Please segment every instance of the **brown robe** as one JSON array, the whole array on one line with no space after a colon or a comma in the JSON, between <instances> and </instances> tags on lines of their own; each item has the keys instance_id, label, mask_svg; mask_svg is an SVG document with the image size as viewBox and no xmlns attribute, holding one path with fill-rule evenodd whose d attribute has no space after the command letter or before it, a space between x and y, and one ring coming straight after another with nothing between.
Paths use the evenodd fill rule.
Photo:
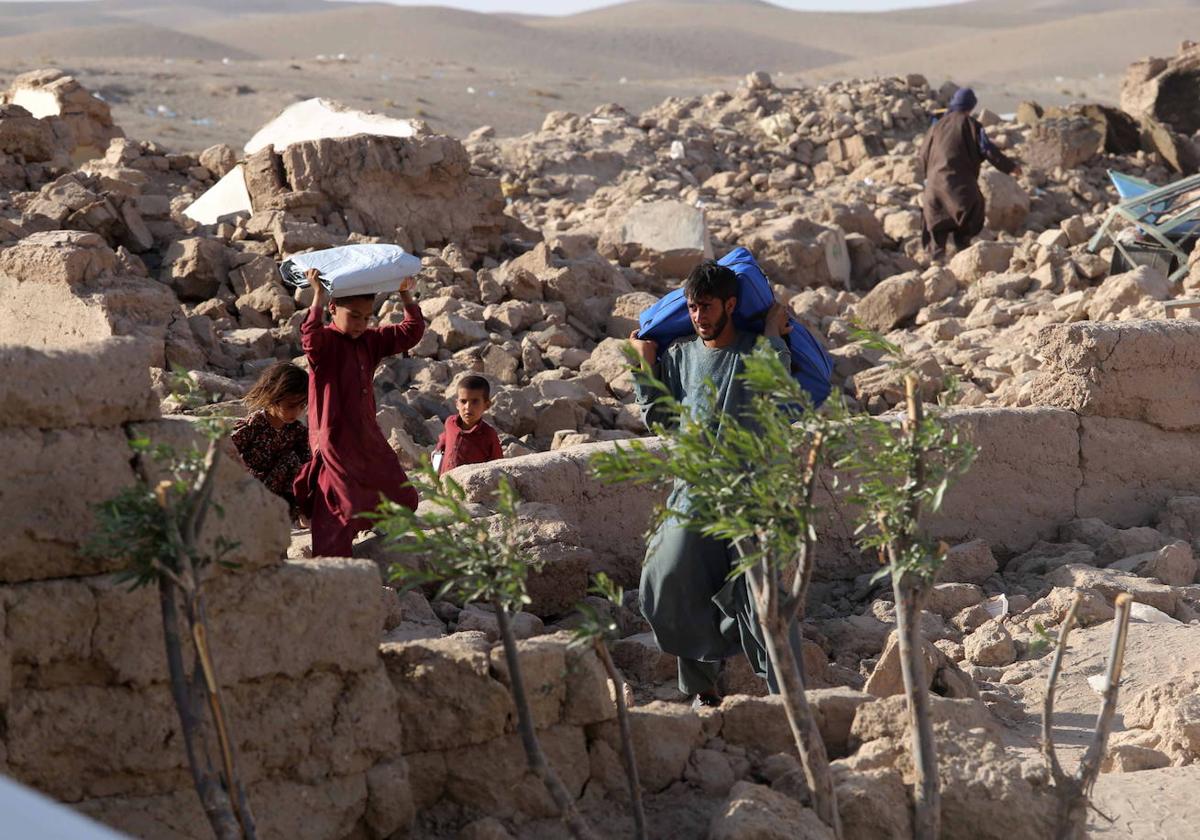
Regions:
<instances>
[{"instance_id":1,"label":"brown robe","mask_svg":"<svg viewBox=\"0 0 1200 840\"><path fill-rule=\"evenodd\" d=\"M965 111L949 111L927 131L920 155L925 171L925 186L923 196L923 243L927 248L933 243L940 248L952 233L959 248L963 247L982 230L985 218L985 201L977 182L982 163L985 159L1002 172L1011 173L1017 164L987 141L978 122Z\"/></svg>"}]
</instances>

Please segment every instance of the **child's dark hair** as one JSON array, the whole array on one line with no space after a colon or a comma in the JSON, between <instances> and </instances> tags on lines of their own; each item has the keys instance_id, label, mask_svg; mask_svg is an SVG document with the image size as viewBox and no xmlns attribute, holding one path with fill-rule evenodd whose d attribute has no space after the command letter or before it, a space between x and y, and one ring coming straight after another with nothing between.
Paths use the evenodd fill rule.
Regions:
<instances>
[{"instance_id":1,"label":"child's dark hair","mask_svg":"<svg viewBox=\"0 0 1200 840\"><path fill-rule=\"evenodd\" d=\"M706 260L691 271L683 286L685 299L694 300L701 297L712 297L724 301L738 296L738 282L736 274L730 269L712 260Z\"/></svg>"},{"instance_id":2,"label":"child's dark hair","mask_svg":"<svg viewBox=\"0 0 1200 840\"><path fill-rule=\"evenodd\" d=\"M309 375L305 370L291 363L279 361L266 368L243 399L251 410L265 409L289 399L301 398L306 400L308 395Z\"/></svg>"},{"instance_id":3,"label":"child's dark hair","mask_svg":"<svg viewBox=\"0 0 1200 840\"><path fill-rule=\"evenodd\" d=\"M457 390L481 391L483 393L485 400L490 400L490 384L488 379L482 376L473 374L462 377L457 384Z\"/></svg>"}]
</instances>

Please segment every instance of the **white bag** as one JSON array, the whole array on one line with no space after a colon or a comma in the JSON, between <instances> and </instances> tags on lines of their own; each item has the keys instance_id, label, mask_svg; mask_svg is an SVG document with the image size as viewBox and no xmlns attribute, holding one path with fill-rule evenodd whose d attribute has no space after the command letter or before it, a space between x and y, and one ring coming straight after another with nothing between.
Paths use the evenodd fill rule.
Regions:
<instances>
[{"instance_id":1,"label":"white bag","mask_svg":"<svg viewBox=\"0 0 1200 840\"><path fill-rule=\"evenodd\" d=\"M285 283L298 288L308 287L308 282L305 273L308 269L318 269L322 284L333 298L349 296L397 292L401 279L415 275L421 270L421 260L395 244L354 244L296 255L280 265L280 273Z\"/></svg>"}]
</instances>

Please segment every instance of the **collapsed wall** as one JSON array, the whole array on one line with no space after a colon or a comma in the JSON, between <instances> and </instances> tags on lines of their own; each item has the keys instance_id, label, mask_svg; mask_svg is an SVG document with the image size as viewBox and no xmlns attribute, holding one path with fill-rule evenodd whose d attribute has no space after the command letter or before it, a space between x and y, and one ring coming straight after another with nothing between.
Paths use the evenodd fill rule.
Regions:
<instances>
[{"instance_id":1,"label":"collapsed wall","mask_svg":"<svg viewBox=\"0 0 1200 840\"><path fill-rule=\"evenodd\" d=\"M186 767L178 719L169 694L158 594L152 586L134 590L114 579L124 559L88 556L83 549L96 524L91 507L135 482L128 440L135 435L184 448L200 440L187 419L159 417L141 347L134 339L112 339L55 350L5 345L0 348L0 440L9 460L0 487L7 522L0 548L0 771L137 837L204 837L210 832ZM289 533L286 505L227 457L220 465L214 499L223 514L210 516L210 532L238 543L229 558L238 568L213 572L207 588L212 648L240 755L240 766L263 837L387 837L412 819L396 698L377 650L382 614L379 573L370 562L349 560L283 561Z\"/></svg>"},{"instance_id":2,"label":"collapsed wall","mask_svg":"<svg viewBox=\"0 0 1200 840\"><path fill-rule=\"evenodd\" d=\"M1196 359L1200 354L1200 321L1079 322L1043 328L1037 349L1048 367L1022 391L1022 408L951 408L945 415L978 447L975 462L946 495L942 511L926 521L930 536L953 543L981 538L1003 553L1018 553L1056 534L1061 525L1073 519L1095 517L1122 528L1144 524L1170 497L1195 492L1200 458L1200 416L1194 399ZM454 470L472 502L486 504L502 476L511 478L524 501L554 506L556 515L578 531L578 544L591 553L590 572L606 571L627 585L635 585L645 548L644 534L663 491L645 487L605 485L593 475L588 462L597 453L624 444L618 441L579 445L567 449ZM875 568L875 559L860 557L850 536L854 510L822 489L826 510L821 526L819 576L850 577ZM584 586L581 571L574 586Z\"/></svg>"}]
</instances>

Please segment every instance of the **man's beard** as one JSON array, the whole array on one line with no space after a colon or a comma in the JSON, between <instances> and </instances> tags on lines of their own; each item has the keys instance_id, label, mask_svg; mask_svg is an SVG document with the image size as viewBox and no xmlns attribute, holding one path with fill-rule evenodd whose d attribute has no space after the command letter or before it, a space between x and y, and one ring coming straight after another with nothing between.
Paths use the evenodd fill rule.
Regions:
<instances>
[{"instance_id":1,"label":"man's beard","mask_svg":"<svg viewBox=\"0 0 1200 840\"><path fill-rule=\"evenodd\" d=\"M713 339L722 334L725 329L730 317L727 312L722 311L720 319L714 326L710 333L706 336L701 334L702 339ZM697 333L701 332L697 328Z\"/></svg>"}]
</instances>

